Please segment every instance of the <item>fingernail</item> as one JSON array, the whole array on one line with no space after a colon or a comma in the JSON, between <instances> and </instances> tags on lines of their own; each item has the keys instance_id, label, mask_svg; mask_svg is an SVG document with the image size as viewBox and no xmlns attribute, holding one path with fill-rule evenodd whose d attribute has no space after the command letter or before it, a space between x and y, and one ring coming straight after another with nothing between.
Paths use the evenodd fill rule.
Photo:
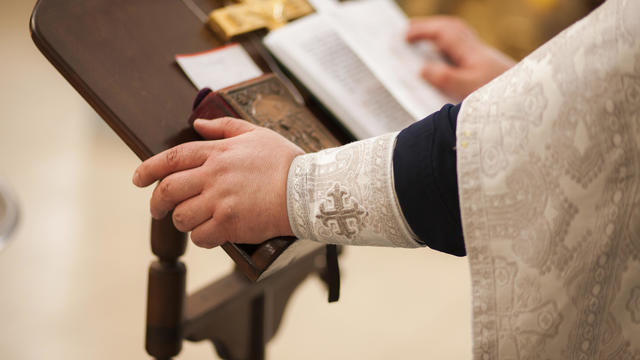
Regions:
<instances>
[{"instance_id":1,"label":"fingernail","mask_svg":"<svg viewBox=\"0 0 640 360\"><path fill-rule=\"evenodd\" d=\"M138 186L139 182L140 175L139 174L138 170L136 170L133 176L133 184L137 186Z\"/></svg>"}]
</instances>

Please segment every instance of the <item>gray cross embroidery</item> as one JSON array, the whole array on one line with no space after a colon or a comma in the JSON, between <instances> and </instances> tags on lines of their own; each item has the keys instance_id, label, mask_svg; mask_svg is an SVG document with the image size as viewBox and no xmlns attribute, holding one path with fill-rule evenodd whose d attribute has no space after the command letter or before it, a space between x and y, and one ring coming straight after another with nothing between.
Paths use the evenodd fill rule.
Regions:
<instances>
[{"instance_id":1,"label":"gray cross embroidery","mask_svg":"<svg viewBox=\"0 0 640 360\"><path fill-rule=\"evenodd\" d=\"M363 221L367 214L364 208L361 207L356 200L350 197L349 193L341 189L340 184L336 183L326 194L329 198L320 204L319 210L320 214L316 215L316 218L320 219L323 225L333 231L337 235L345 236L347 239L351 239L364 226ZM332 203L333 209L327 209L327 202ZM349 225L349 220L355 221L355 227ZM353 205L347 208L346 205Z\"/></svg>"}]
</instances>

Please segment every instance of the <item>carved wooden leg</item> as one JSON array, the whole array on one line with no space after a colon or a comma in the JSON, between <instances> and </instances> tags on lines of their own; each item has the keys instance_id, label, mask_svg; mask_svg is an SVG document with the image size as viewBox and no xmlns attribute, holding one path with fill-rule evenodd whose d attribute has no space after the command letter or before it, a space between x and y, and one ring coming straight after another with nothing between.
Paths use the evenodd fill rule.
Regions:
<instances>
[{"instance_id":1,"label":"carved wooden leg","mask_svg":"<svg viewBox=\"0 0 640 360\"><path fill-rule=\"evenodd\" d=\"M187 340L194 341L210 340L214 345L220 357L231 360L265 360L265 346L277 331L288 301L295 289L308 275L320 272L323 268L324 248L310 254L270 276L256 283L252 283L237 270L187 297L185 316L184 336Z\"/></svg>"},{"instance_id":2,"label":"carved wooden leg","mask_svg":"<svg viewBox=\"0 0 640 360\"><path fill-rule=\"evenodd\" d=\"M186 246L186 236L175 229L171 221L171 215L160 221L153 220L151 235L152 251L158 258L149 267L146 343L146 351L157 360L170 359L180 353L183 338L193 341L211 340L221 358L233 360L264 360L266 345L278 329L287 303L294 290L308 275L324 271L324 248L307 255L258 283L251 282L239 270L231 273L188 297L185 304L185 283L186 267L178 258L184 254Z\"/></svg>"},{"instance_id":3,"label":"carved wooden leg","mask_svg":"<svg viewBox=\"0 0 640 360\"><path fill-rule=\"evenodd\" d=\"M183 333L182 328L185 293L185 283L186 267L178 258L184 254L186 246L186 235L175 229L170 215L161 220L152 220L151 239L152 252L159 258L150 265L149 272L146 337L146 349L149 354L157 359L170 359L181 351Z\"/></svg>"}]
</instances>

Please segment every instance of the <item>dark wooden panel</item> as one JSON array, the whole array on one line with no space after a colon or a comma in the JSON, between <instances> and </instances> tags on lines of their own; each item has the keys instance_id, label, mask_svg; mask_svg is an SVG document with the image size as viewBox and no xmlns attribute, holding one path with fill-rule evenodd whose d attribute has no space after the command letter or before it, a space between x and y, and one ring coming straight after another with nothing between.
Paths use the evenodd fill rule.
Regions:
<instances>
[{"instance_id":1,"label":"dark wooden panel","mask_svg":"<svg viewBox=\"0 0 640 360\"><path fill-rule=\"evenodd\" d=\"M189 82L174 61L175 54L194 52L220 45L220 41L179 0L70 0L49 0L37 2L31 24L33 39L41 50L67 79L142 160L179 143L198 138L185 122L191 111L191 104L197 91Z\"/></svg>"}]
</instances>

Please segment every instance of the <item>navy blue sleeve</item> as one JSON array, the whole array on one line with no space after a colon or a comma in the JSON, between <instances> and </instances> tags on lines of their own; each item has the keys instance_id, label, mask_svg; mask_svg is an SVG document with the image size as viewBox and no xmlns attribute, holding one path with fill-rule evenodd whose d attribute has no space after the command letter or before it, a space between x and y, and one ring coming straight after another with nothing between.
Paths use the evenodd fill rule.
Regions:
<instances>
[{"instance_id":1,"label":"navy blue sleeve","mask_svg":"<svg viewBox=\"0 0 640 360\"><path fill-rule=\"evenodd\" d=\"M393 156L394 185L402 211L410 227L422 242L432 249L458 256L466 255L461 223L458 193L455 146L456 142L455 132L460 105L449 105L444 106L441 110L399 132Z\"/></svg>"}]
</instances>

